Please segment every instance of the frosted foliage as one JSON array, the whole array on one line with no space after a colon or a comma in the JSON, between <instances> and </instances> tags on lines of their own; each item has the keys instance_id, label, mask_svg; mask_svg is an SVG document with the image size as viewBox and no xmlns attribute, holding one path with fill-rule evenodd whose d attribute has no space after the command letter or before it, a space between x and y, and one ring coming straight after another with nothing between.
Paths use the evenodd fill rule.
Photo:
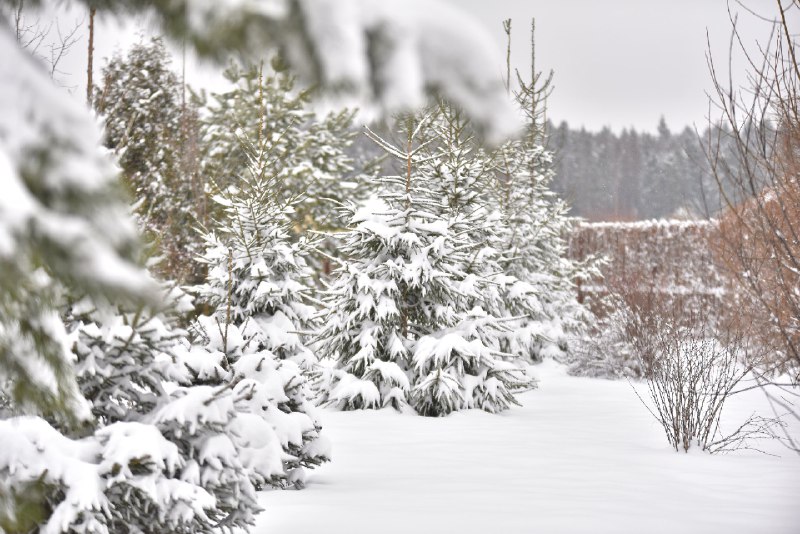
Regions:
<instances>
[{"instance_id":1,"label":"frosted foliage","mask_svg":"<svg viewBox=\"0 0 800 534\"><path fill-rule=\"evenodd\" d=\"M500 77L487 76L487 72L495 72L501 61L493 40L477 22L450 5L440 1L390 0L378 3L365 0L300 0L299 5L307 26L301 30L310 43L311 50L289 49L289 55L302 73L310 73L320 78L325 86L349 89L362 101L374 98L378 106L388 112L404 111L422 105L426 88L438 87L446 98L463 107L491 138L496 140L514 131L517 125L513 108L505 93ZM306 57L314 58L314 62L307 62Z\"/></svg>"},{"instance_id":2,"label":"frosted foliage","mask_svg":"<svg viewBox=\"0 0 800 534\"><path fill-rule=\"evenodd\" d=\"M279 48L309 85L320 85L332 98L385 114L420 106L428 92L435 91L463 107L490 140L499 141L518 129L517 115L507 95L497 67L502 63L496 44L487 30L458 8L442 0L280 0L239 0L221 3L209 0L102 2L97 11L155 12L155 18L172 37L185 38L202 55L226 58L234 51L246 52L252 57L261 57L264 50Z\"/></svg>"},{"instance_id":3,"label":"frosted foliage","mask_svg":"<svg viewBox=\"0 0 800 534\"><path fill-rule=\"evenodd\" d=\"M553 179L552 154L542 147L536 131L529 131L524 139L505 142L494 153L495 168L491 199L503 224L498 247L504 251L500 263L507 276L498 278L501 299L508 315L519 317L502 345L505 350L537 362L547 356L564 357L569 347L569 340L581 337L592 320L590 312L577 301L576 281L586 279L598 273L596 259L590 258L583 263L569 259L566 238L571 232L573 221L567 216L568 206L549 189ZM529 130L543 127L538 125L529 125Z\"/></svg>"},{"instance_id":4,"label":"frosted foliage","mask_svg":"<svg viewBox=\"0 0 800 534\"><path fill-rule=\"evenodd\" d=\"M0 292L1 317L0 324L0 355L2 362L0 369L0 399L13 405L15 411L44 413L63 421L87 420L90 416L89 405L81 395L73 370L74 357L70 352L67 332L57 312L47 307L48 303L55 301L58 293L53 287L53 280L40 269L24 281L31 286L19 285L14 292Z\"/></svg>"},{"instance_id":5,"label":"frosted foliage","mask_svg":"<svg viewBox=\"0 0 800 534\"><path fill-rule=\"evenodd\" d=\"M180 84L176 75L169 70L169 57L160 40L155 39L149 43L135 44L125 56L116 55L103 68L104 87L94 89L93 103L105 120L105 140L108 147L117 151L123 171L137 198L142 199L138 209L148 227L164 223L166 206L158 206L169 197L168 182L178 180L178 140L180 125Z\"/></svg>"},{"instance_id":6,"label":"frosted foliage","mask_svg":"<svg viewBox=\"0 0 800 534\"><path fill-rule=\"evenodd\" d=\"M204 345L205 357L191 353L191 360L182 361L198 383L205 382L210 387L230 390L229 405L224 414L220 413L217 422L224 425L240 453L239 458L256 488L269 486L282 487L291 485L302 487L304 478L303 468L312 467L330 459L330 445L320 433L321 429L314 408L307 399L310 393L300 367L294 361L281 359L265 347L267 339L256 323L249 319L239 327L231 323L226 326L210 317L201 316L195 328L198 333L197 344ZM198 424L190 418L182 423L191 425ZM208 361L215 362L212 372L208 370Z\"/></svg>"},{"instance_id":7,"label":"frosted foliage","mask_svg":"<svg viewBox=\"0 0 800 534\"><path fill-rule=\"evenodd\" d=\"M398 160L407 175L381 177L381 203L360 209L350 208L351 229L340 235L343 256L347 259L334 274L336 278L324 297L328 308L317 342L320 352L336 362L320 374L320 402L344 409L411 406L424 415L445 415L451 411L474 407L498 412L513 402L512 392L530 383L522 375L508 369L497 349L499 337L505 329L498 317L484 312L480 305L495 297L488 290L492 283L486 272L491 269L494 251L474 239L482 233L469 226L477 219L452 208L440 191L446 188L436 159L429 154L430 138L436 135L429 116L407 124L405 147L397 147L373 135L376 142ZM483 390L492 391L493 400L481 397ZM470 267L478 263L489 266L484 270Z\"/></svg>"},{"instance_id":8,"label":"frosted foliage","mask_svg":"<svg viewBox=\"0 0 800 534\"><path fill-rule=\"evenodd\" d=\"M432 113L429 140L425 148L424 173L433 177L429 185L445 202L447 211L453 213L452 224L471 241L472 255L464 268L468 274L461 286L461 291L472 296L487 314L503 319L504 330L494 339L485 340L491 347L524 359L535 361L547 356L559 356L566 350L568 337L581 331L590 314L577 302L573 279L585 274L586 266L567 260L564 236L571 226L565 207L548 189L551 176L546 170L550 155L527 139L509 142L491 153L476 141L473 128L462 112L447 104L441 104Z\"/></svg>"},{"instance_id":9,"label":"frosted foliage","mask_svg":"<svg viewBox=\"0 0 800 534\"><path fill-rule=\"evenodd\" d=\"M135 240L134 228L125 214L127 207L119 195L115 169L108 157L100 151L100 130L79 103L53 85L46 72L30 57L18 48L11 35L4 29L0 34L0 45L6 52L0 62L0 76L4 81L0 90L0 144L3 156L0 162L3 193L0 203L0 229L2 259L7 262L11 255L25 253L27 247L40 251L48 258L59 257L52 270L94 289L117 291L130 295L154 289L144 273L123 256Z\"/></svg>"},{"instance_id":10,"label":"frosted foliage","mask_svg":"<svg viewBox=\"0 0 800 534\"><path fill-rule=\"evenodd\" d=\"M316 466L329 459L330 451L309 399L310 393L306 376L311 374L318 358L306 344L305 336L316 327L316 312L309 300L310 269L306 261L312 246L304 237L292 242L290 232L294 204L283 201L274 194L280 181L271 171L274 146L263 136L257 136L254 144L243 133L238 141L248 164L234 187L214 198L220 207L216 233L205 233L206 250L200 259L209 267L206 283L195 288L196 295L213 310L213 317L199 317L196 326L197 342L213 355L205 361L220 362L213 371L205 364L192 370L198 380L228 385L236 394L235 411L263 429L260 441L252 442L253 431L247 431L239 445L247 451L252 481L258 488L265 485L302 487L305 479L303 468Z\"/></svg>"},{"instance_id":11,"label":"frosted foliage","mask_svg":"<svg viewBox=\"0 0 800 534\"><path fill-rule=\"evenodd\" d=\"M313 112L309 100L310 91L297 89L295 79L284 70L271 71L268 67L244 68L233 65L224 73L233 88L226 92L212 95L212 102L207 105L208 115L203 122L203 143L206 148L203 172L222 190L231 185L238 187L237 177L247 172L249 161L248 147L240 139L245 138L260 148L267 156L262 163L264 174L273 177L272 195L283 205L293 200L293 210L289 215L295 233L307 227L329 229L343 226L331 202L358 198L364 189L358 185L364 181L363 173L349 153L355 133L351 129L353 112L347 110L320 116Z\"/></svg>"},{"instance_id":12,"label":"frosted foliage","mask_svg":"<svg viewBox=\"0 0 800 534\"><path fill-rule=\"evenodd\" d=\"M74 442L64 436L74 436L64 424L53 428L40 419L20 418L3 421L0 436L19 449L9 456L0 451L0 471L13 475L0 494L8 506L0 511L0 527L19 533L41 524L45 532L108 532L175 533L220 532L249 525L259 509L255 496L255 480L281 464L281 453L266 436L257 441L239 429L255 429L252 424L237 422L239 391L218 378L226 375L223 358L215 358L207 349L189 345L185 332L175 327L173 317L142 308L132 313L99 299L85 298L70 305L66 317L66 343L73 356L81 397L88 401L94 420L77 432L83 438ZM175 289L160 293L164 305L185 310L185 295ZM75 473L78 483L61 474L66 468ZM203 384L192 364L198 363L207 383ZM36 510L21 517L16 517L18 510ZM27 433L19 434L15 427L21 424Z\"/></svg>"},{"instance_id":13,"label":"frosted foliage","mask_svg":"<svg viewBox=\"0 0 800 534\"><path fill-rule=\"evenodd\" d=\"M305 237L293 242L289 233L294 205L281 203L273 193L277 181L267 168L272 155L264 139L258 147L243 138L239 140L247 152L248 165L235 188L214 198L221 208L217 231L204 234L206 249L200 260L208 266L207 282L195 289L199 299L211 306L220 322L241 325L248 321L248 328L258 330L258 343L281 359L290 359L308 371L316 358L304 343L303 332L313 331L315 311L308 301L311 272L307 262L312 245Z\"/></svg>"},{"instance_id":14,"label":"frosted foliage","mask_svg":"<svg viewBox=\"0 0 800 534\"><path fill-rule=\"evenodd\" d=\"M172 393L170 401L153 413L152 422L166 438L176 445L185 461L179 473L181 479L206 489L215 499L215 508L209 511L210 520L230 528L241 527L252 523L255 513L259 511L253 481L252 462L245 463L248 459L249 447L240 446L231 426L236 420L235 396L229 388L209 385L193 385L178 388Z\"/></svg>"},{"instance_id":15,"label":"frosted foliage","mask_svg":"<svg viewBox=\"0 0 800 534\"><path fill-rule=\"evenodd\" d=\"M158 267L170 277L181 277L192 274L192 258L198 251L198 240L194 229L196 216L203 216L204 192L194 169L195 147L194 106L182 102L184 88L179 78L171 69L169 55L160 39L155 38L147 42L136 43L124 54L116 53L102 69L102 87L93 88L92 104L105 123L104 144L117 154L124 181L135 197L135 215L140 227L148 238L154 241L164 257Z\"/></svg>"},{"instance_id":16,"label":"frosted foliage","mask_svg":"<svg viewBox=\"0 0 800 534\"><path fill-rule=\"evenodd\" d=\"M91 402L93 414L106 422L121 421L146 414L153 409L164 395L163 382L182 381L184 374L173 362L173 351L180 346L179 339L180 331L174 330L164 317L144 315L140 313L112 313L94 310L81 314L80 304L74 308L69 341L77 360L76 372L83 396Z\"/></svg>"},{"instance_id":17,"label":"frosted foliage","mask_svg":"<svg viewBox=\"0 0 800 534\"><path fill-rule=\"evenodd\" d=\"M206 237L207 248L202 258L208 265L207 282L195 289L199 298L219 311L218 317L223 321L227 317L237 326L252 318L264 332L263 343L282 358L290 358L307 368L314 362L314 355L303 343L301 333L311 327L314 311L310 305L304 302L309 291L306 283L310 274L304 256L308 254L306 242L290 243L284 220L270 221L256 221L264 226L245 235L242 241L209 233Z\"/></svg>"},{"instance_id":18,"label":"frosted foliage","mask_svg":"<svg viewBox=\"0 0 800 534\"><path fill-rule=\"evenodd\" d=\"M498 48L488 31L457 7L441 0L279 0L264 1L244 0L222 3L205 0L184 0L173 2L154 2L167 30L187 37L201 53L225 58L232 49L245 49L258 58L265 49L280 47L295 69L311 85L321 85L331 97L385 114L418 107L432 89L463 107L480 128L492 140L498 141L518 129L517 115L507 95L497 67L502 64ZM150 6L148 2L135 6L141 10ZM110 2L109 8L121 9Z\"/></svg>"},{"instance_id":19,"label":"frosted foliage","mask_svg":"<svg viewBox=\"0 0 800 534\"><path fill-rule=\"evenodd\" d=\"M491 349L484 344L481 336L475 331L488 326L493 329L493 319L475 309L457 328L444 330L433 335L425 336L418 341L413 358L415 370L422 380L412 393L412 403L420 414L436 416L443 415L459 409L476 408L495 413L506 409L517 402L511 392L530 386L530 381L518 367L498 359Z\"/></svg>"},{"instance_id":20,"label":"frosted foliage","mask_svg":"<svg viewBox=\"0 0 800 534\"><path fill-rule=\"evenodd\" d=\"M87 438L73 440L63 436L42 419L29 417L0 421L0 471L3 475L0 484L0 506L10 525L28 525L31 520L42 519L38 533L112 533L131 530L146 533L168 530L175 533L211 532L212 526L208 515L216 505L214 497L198 485L179 476L185 461L178 448L151 425L138 423L116 423L103 428ZM33 504L39 495L62 496L52 500L53 508L47 516ZM15 510L24 510L42 514L42 518L20 516Z\"/></svg>"},{"instance_id":21,"label":"frosted foliage","mask_svg":"<svg viewBox=\"0 0 800 534\"><path fill-rule=\"evenodd\" d=\"M80 419L89 414L78 395L63 331L54 309L62 287L67 283L80 292L113 294L118 297L138 300L153 295L154 284L130 259L135 248L135 233L116 181L116 170L108 157L99 150L100 130L79 103L53 85L47 73L33 58L19 48L8 30L4 26L0 31L0 48L4 49L0 62L0 191L0 380L3 394L12 397L20 408Z\"/></svg>"}]
</instances>

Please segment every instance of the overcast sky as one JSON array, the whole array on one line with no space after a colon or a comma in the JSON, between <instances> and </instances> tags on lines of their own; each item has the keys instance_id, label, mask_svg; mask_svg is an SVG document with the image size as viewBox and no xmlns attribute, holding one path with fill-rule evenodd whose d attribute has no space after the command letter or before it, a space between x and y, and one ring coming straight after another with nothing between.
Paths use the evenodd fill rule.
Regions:
<instances>
[{"instance_id":1,"label":"overcast sky","mask_svg":"<svg viewBox=\"0 0 800 534\"><path fill-rule=\"evenodd\" d=\"M592 130L608 126L617 131L629 126L654 131L661 114L673 130L694 124L703 125L709 108L705 92L710 88L706 60L706 29L709 33L713 54L725 67L730 29L727 0L446 0L473 14L496 39L498 47L505 51L505 38L500 21L507 18L513 19L512 62L523 74L530 71L529 20L536 17L537 69L555 71L555 88L550 101L550 117L557 122L565 120L575 127L583 125ZM144 21L134 21L123 28L107 21L100 21L96 39L97 68L117 48L126 48L137 39L137 30L147 31ZM75 47L63 69L73 74L65 83L76 86L76 95L85 92L86 40ZM739 25L747 42L768 38L770 25L743 10L735 0L730 0L731 10L741 13ZM770 15L775 11L775 0L743 0L748 8ZM188 81L195 84L204 76L190 66ZM736 62L734 71L743 73L743 62ZM62 16L61 26L68 26L71 18ZM498 72L504 72L504 65L498 65ZM798 18L798 8L790 16Z\"/></svg>"},{"instance_id":2,"label":"overcast sky","mask_svg":"<svg viewBox=\"0 0 800 534\"><path fill-rule=\"evenodd\" d=\"M707 29L715 57L725 66L727 62L730 27L727 0L448 0L475 14L496 36L499 46L505 47L501 20L512 17L512 62L523 74L530 71L529 27L531 18L535 16L537 69L555 71L555 88L550 101L550 117L556 121L567 120L571 125L596 130L608 125L616 130L631 126L654 131L661 114L673 130L695 123L703 125L709 108L705 91L710 87L705 55ZM739 23L745 37L754 40L768 38L771 26L744 11L735 0L730 0L731 11L741 13ZM744 5L752 10L769 15L775 12L776 0L745 0ZM744 62L736 62L733 71L742 73ZM796 8L791 16L799 16Z\"/></svg>"}]
</instances>

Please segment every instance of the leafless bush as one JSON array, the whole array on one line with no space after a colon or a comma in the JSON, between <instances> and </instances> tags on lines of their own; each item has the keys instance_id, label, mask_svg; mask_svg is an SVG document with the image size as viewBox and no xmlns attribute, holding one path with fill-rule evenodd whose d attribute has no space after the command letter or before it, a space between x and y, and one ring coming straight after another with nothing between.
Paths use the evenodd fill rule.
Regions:
<instances>
[{"instance_id":1,"label":"leafless bush","mask_svg":"<svg viewBox=\"0 0 800 534\"><path fill-rule=\"evenodd\" d=\"M764 356L760 346L751 344L752 335L741 328L740 324L733 325L720 310L718 301L688 302L664 292L645 274L629 272L623 276L610 276L604 281L609 293L593 338L574 344L570 374L589 376L644 378L649 395L648 402L639 397L662 427L671 446L677 450L687 451L692 445L713 453L742 448L754 448L754 441L774 437L773 430L782 426L777 417L773 419L753 415L731 432L724 432L720 425L724 405L731 395L746 389Z\"/></svg>"},{"instance_id":2,"label":"leafless bush","mask_svg":"<svg viewBox=\"0 0 800 534\"><path fill-rule=\"evenodd\" d=\"M800 5L797 0L775 0L774 14L749 13L755 17L773 21L773 31L769 40L761 43L751 52L738 28L736 16L731 16L731 38L728 56L742 55L749 66L746 80L741 85L730 77L722 78L709 48L708 64L713 83L712 102L720 117L708 117L725 125L701 140L724 203L719 234L711 244L718 261L732 281L734 302L732 306L741 320L739 325L751 330L753 341L760 344L769 355L758 369L757 379L766 394L776 413L782 412L800 421L800 410L785 394L796 397L796 393L776 386L775 376L788 373L788 382L796 386L800 381L800 227L800 79L798 32L795 26ZM785 433L786 441L800 454L800 441Z\"/></svg>"},{"instance_id":3,"label":"leafless bush","mask_svg":"<svg viewBox=\"0 0 800 534\"><path fill-rule=\"evenodd\" d=\"M643 374L641 362L629 340L625 325L629 322L630 311L619 298L610 297L605 304L614 310L598 318L597 322L583 335L570 341L570 349L564 362L568 364L570 375L598 378L641 378Z\"/></svg>"},{"instance_id":4,"label":"leafless bush","mask_svg":"<svg viewBox=\"0 0 800 534\"><path fill-rule=\"evenodd\" d=\"M747 323L758 322L761 341L773 351L772 362L779 371L792 373L796 382L800 376L800 267L800 110L800 70L796 56L799 52L796 35L787 24L800 9L798 2L778 2L773 32L769 42L759 44L757 53L748 52L733 16L730 56L737 52L742 53L750 66L746 87L737 88L733 79L720 79L710 52L709 66L715 90L714 101L725 126L703 141L711 168L724 202L719 233L711 244L718 262L733 281L742 301L741 312Z\"/></svg>"},{"instance_id":5,"label":"leafless bush","mask_svg":"<svg viewBox=\"0 0 800 534\"><path fill-rule=\"evenodd\" d=\"M8 22L19 45L41 61L47 68L52 79L60 85L64 84L59 80L67 75L58 67L73 47L80 39L79 31L84 22L78 21L64 29L57 18L45 22L38 16L36 2L32 8L25 6L25 0L13 0L0 6L0 23L5 18Z\"/></svg>"},{"instance_id":6,"label":"leafless bush","mask_svg":"<svg viewBox=\"0 0 800 534\"><path fill-rule=\"evenodd\" d=\"M630 269L626 273L608 273L603 281L607 293L600 303L596 303L594 309L599 318L588 335L571 343L570 373L574 375L613 378L641 378L647 375L656 357L656 348L652 341L659 336L664 323L694 329L701 328L710 331L718 324L716 310L711 301L703 302L695 297L688 303L685 295L673 294L657 287L652 274Z\"/></svg>"},{"instance_id":7,"label":"leafless bush","mask_svg":"<svg viewBox=\"0 0 800 534\"><path fill-rule=\"evenodd\" d=\"M730 339L723 342L707 335L704 330L665 322L647 338L639 341L650 346L649 352L653 357L647 364L646 381L650 396L650 403L643 402L661 425L670 444L676 450L688 451L692 444L713 453L751 446L753 440L773 437L772 429L778 421L753 415L731 433L723 433L720 424L723 408L727 399L733 394L740 383L751 371L751 367L742 363L751 359L745 357L746 350L740 339Z\"/></svg>"}]
</instances>

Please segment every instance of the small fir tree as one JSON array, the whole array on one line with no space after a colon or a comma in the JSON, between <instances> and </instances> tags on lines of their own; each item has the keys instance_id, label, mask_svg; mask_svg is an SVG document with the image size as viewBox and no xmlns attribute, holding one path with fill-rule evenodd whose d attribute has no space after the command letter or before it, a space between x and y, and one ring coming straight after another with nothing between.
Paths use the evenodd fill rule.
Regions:
<instances>
[{"instance_id":1,"label":"small fir tree","mask_svg":"<svg viewBox=\"0 0 800 534\"><path fill-rule=\"evenodd\" d=\"M551 189L553 177L553 155L547 148L545 121L548 97L552 89L552 71L546 77L535 68L534 20L531 27L531 67L530 82L525 82L521 74L516 72L516 88L513 95L526 121L523 137L502 143L494 152L494 176L489 189L489 195L502 222L498 249L504 252L498 261L505 275L498 278L500 300L507 316L518 317L507 336L502 341L502 349L536 362L547 356L561 356L567 349L568 339L581 333L591 321L591 314L577 300L575 282L596 274L596 263L592 258L581 264L567 258L567 238L574 222L567 216L568 206ZM512 93L511 71L509 66L507 90ZM505 28L510 40L511 25L509 21Z\"/></svg>"},{"instance_id":2,"label":"small fir tree","mask_svg":"<svg viewBox=\"0 0 800 534\"><path fill-rule=\"evenodd\" d=\"M499 150L495 195L499 218L503 221L499 249L505 251L499 261L506 276L498 279L502 302L508 315L520 317L513 328L513 333L503 340L503 349L533 361L539 361L546 356L560 356L567 350L568 339L581 333L591 321L591 313L577 301L576 281L586 279L596 271L595 261L577 262L568 258L566 239L572 229L573 221L567 215L568 208L549 188L553 174L546 166L552 157L542 146L529 146L525 140L505 143Z\"/></svg>"},{"instance_id":3,"label":"small fir tree","mask_svg":"<svg viewBox=\"0 0 800 534\"><path fill-rule=\"evenodd\" d=\"M251 525L258 509L253 482L254 466L243 463L250 445L239 439L237 397L227 386L193 385L188 370L196 350L190 347L183 332L173 326L174 320L163 314L141 310L131 314L108 304L97 306L98 300L86 298L72 306L68 322L71 349L75 357L78 382L85 399L90 403L94 425L78 433L31 418L0 422L0 442L19 439L20 434L32 444L38 443L38 453L19 447L0 459L0 471L4 474L6 494L30 497L26 490L34 488L49 509L40 508L33 517L16 517L3 527L13 532L39 524L45 531L68 532L212 532ZM175 305L173 297L164 295L163 300ZM13 505L30 502L16 500Z\"/></svg>"},{"instance_id":4,"label":"small fir tree","mask_svg":"<svg viewBox=\"0 0 800 534\"><path fill-rule=\"evenodd\" d=\"M460 214L451 211L430 185L435 179L426 150L436 132L430 128L434 117L405 120L407 139L403 147L394 146L373 134L374 141L402 163L404 176L387 176L380 178L382 207L350 209L351 229L340 236L345 260L335 273L336 278L326 295L327 311L317 345L335 364L323 374L320 387L322 402L346 409L411 406L424 415L444 415L456 409L476 407L495 412L515 401L511 392L529 383L520 373L506 365L490 343L503 329L501 322L480 308L484 281L464 269L475 260L475 247Z\"/></svg>"},{"instance_id":5,"label":"small fir tree","mask_svg":"<svg viewBox=\"0 0 800 534\"><path fill-rule=\"evenodd\" d=\"M208 267L207 282L196 288L199 299L213 311L213 318L206 318L197 330L204 345L219 337L214 350L223 355L221 367L216 373L226 381L250 384L252 401L246 411L264 418L279 437L284 451L284 469L276 483L302 486L304 477L301 467L312 467L328 460L328 444L320 435L320 427L312 405L308 401L307 378L316 362L316 355L304 344L307 333L315 328L315 308L308 302L311 272L306 261L313 245L302 237L295 241L290 240L291 218L297 200L283 201L278 193L281 185L271 166L273 156L271 143L261 136L254 144L243 137L239 140L249 163L246 172L234 186L214 198L221 206L216 232L205 233L207 248L201 259Z\"/></svg>"},{"instance_id":6,"label":"small fir tree","mask_svg":"<svg viewBox=\"0 0 800 534\"><path fill-rule=\"evenodd\" d=\"M310 109L310 92L298 88L294 77L287 72L279 59L274 59L271 74L263 77L263 68L232 65L224 74L234 87L226 92L212 95L212 102L206 105L207 115L203 122L202 144L205 148L203 173L222 190L235 182L234 178L245 174L250 163L246 148L240 141L241 135L251 140L260 139L269 160L262 163L281 187L273 191L281 204L288 204L293 199L299 199L292 208L290 228L294 237L301 235L304 229L333 229L343 227L330 200L339 201L356 198L365 193L362 174L371 172L371 166L357 163L349 153L355 134L352 127L354 112L346 110L319 117Z\"/></svg>"},{"instance_id":7,"label":"small fir tree","mask_svg":"<svg viewBox=\"0 0 800 534\"><path fill-rule=\"evenodd\" d=\"M330 459L330 446L328 440L320 434L321 430L314 408L308 399L310 395L309 385L299 366L291 360L282 360L266 348L270 341L256 322L249 318L240 325L221 322L218 317L201 316L195 325L195 350L186 366L196 384L222 387L233 391L235 412L229 428L240 451L240 459L246 467L255 487L303 487L305 483L305 469L317 466Z\"/></svg>"},{"instance_id":8,"label":"small fir tree","mask_svg":"<svg viewBox=\"0 0 800 534\"><path fill-rule=\"evenodd\" d=\"M135 200L135 214L146 237L154 242L156 251L164 259L154 268L169 278L185 281L195 280L199 275L196 264L190 260L200 251L200 245L192 229L196 220L202 219L206 193L195 169L197 156L195 145L196 141L197 109L183 98L184 88L177 75L171 70L170 57L161 39L153 38L148 42L134 44L125 56L115 55L103 68L103 86L94 88L93 105L105 123L105 146L117 152L123 177Z\"/></svg>"},{"instance_id":9,"label":"small fir tree","mask_svg":"<svg viewBox=\"0 0 800 534\"><path fill-rule=\"evenodd\" d=\"M70 331L69 343L76 360L76 373L83 397L91 403L92 413L99 424L106 425L121 421L136 421L159 405L167 395L163 384L181 381L183 373L178 372L172 353L182 333L161 314L149 314L142 308L133 313L126 313L102 300L85 298L71 306L66 321Z\"/></svg>"}]
</instances>

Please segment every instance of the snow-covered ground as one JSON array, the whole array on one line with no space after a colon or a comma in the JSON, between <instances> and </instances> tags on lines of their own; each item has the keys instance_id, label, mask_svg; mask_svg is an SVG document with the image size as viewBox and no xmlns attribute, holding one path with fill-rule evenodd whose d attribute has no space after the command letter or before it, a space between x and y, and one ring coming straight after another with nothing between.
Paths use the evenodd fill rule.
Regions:
<instances>
[{"instance_id":1,"label":"snow-covered ground","mask_svg":"<svg viewBox=\"0 0 800 534\"><path fill-rule=\"evenodd\" d=\"M571 377L554 361L536 367L541 387L520 397L523 405L497 416L477 411L457 413L440 420L399 414L393 411L323 412L324 433L334 442L333 462L312 472L306 490L265 492L260 499L264 508L254 533L323 533L327 534L392 533L636 533L800 533L800 458L774 441L760 445L779 457L748 451L712 456L701 452L679 453L670 450L661 429L642 406L627 382ZM763 393L754 390L732 398L723 417L732 425L757 409L768 415Z\"/></svg>"}]
</instances>

